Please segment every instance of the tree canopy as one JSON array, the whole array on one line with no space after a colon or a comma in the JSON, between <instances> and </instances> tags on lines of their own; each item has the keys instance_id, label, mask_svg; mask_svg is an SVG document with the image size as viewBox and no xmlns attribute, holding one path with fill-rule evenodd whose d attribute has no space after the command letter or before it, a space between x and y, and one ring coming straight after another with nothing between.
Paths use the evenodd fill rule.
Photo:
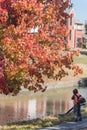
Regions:
<instances>
[{"instance_id":1,"label":"tree canopy","mask_svg":"<svg viewBox=\"0 0 87 130\"><path fill-rule=\"evenodd\" d=\"M45 89L44 84L44 77L51 78L58 80L59 80L68 74L65 68L69 69L73 69L74 71L74 75L79 74L77 73L82 73L81 69L78 67L73 65L73 57L79 53L77 52L71 52L67 51L69 46L65 46L65 38L68 37L68 30L66 26L66 19L69 17L65 9L70 8L71 4L69 0L63 1L65 0L0 0L0 71L0 92L6 94L12 93L15 95L20 91L22 86L26 88L35 92L40 91L44 92Z\"/></svg>"}]
</instances>

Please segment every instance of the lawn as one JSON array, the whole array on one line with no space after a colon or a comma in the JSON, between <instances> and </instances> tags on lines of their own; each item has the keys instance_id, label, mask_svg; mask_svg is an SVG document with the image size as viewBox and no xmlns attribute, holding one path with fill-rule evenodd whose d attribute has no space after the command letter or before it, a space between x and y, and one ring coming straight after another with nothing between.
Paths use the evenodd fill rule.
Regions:
<instances>
[{"instance_id":1,"label":"lawn","mask_svg":"<svg viewBox=\"0 0 87 130\"><path fill-rule=\"evenodd\" d=\"M85 55L81 55L74 58L74 63L77 64L83 64L87 65L87 56Z\"/></svg>"}]
</instances>

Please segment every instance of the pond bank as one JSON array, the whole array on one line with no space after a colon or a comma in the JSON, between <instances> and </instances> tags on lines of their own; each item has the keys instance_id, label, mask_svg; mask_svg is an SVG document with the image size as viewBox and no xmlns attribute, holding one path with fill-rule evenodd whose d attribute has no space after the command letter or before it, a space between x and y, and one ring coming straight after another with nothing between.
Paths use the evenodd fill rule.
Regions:
<instances>
[{"instance_id":1,"label":"pond bank","mask_svg":"<svg viewBox=\"0 0 87 130\"><path fill-rule=\"evenodd\" d=\"M83 77L76 76L78 77L67 76L69 77L66 77L59 81L53 81L45 83L44 87L45 86L47 86L47 90L59 88L63 88L72 87L87 87L87 77L81 76Z\"/></svg>"}]
</instances>

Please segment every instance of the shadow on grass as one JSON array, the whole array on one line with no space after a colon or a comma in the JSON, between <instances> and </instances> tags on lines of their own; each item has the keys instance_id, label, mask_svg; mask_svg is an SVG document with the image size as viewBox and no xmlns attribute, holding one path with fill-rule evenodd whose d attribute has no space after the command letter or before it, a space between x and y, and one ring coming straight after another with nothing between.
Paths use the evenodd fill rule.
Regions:
<instances>
[{"instance_id":1,"label":"shadow on grass","mask_svg":"<svg viewBox=\"0 0 87 130\"><path fill-rule=\"evenodd\" d=\"M80 78L82 79L78 81L78 87L87 87L87 78Z\"/></svg>"},{"instance_id":2,"label":"shadow on grass","mask_svg":"<svg viewBox=\"0 0 87 130\"><path fill-rule=\"evenodd\" d=\"M83 50L82 50L79 52L83 55L87 55L87 49Z\"/></svg>"}]
</instances>

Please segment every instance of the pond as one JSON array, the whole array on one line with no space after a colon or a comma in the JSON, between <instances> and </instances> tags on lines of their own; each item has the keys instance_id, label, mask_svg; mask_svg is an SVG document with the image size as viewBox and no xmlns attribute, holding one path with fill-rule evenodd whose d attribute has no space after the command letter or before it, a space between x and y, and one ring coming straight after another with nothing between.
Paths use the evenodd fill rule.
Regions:
<instances>
[{"instance_id":1,"label":"pond","mask_svg":"<svg viewBox=\"0 0 87 130\"><path fill-rule=\"evenodd\" d=\"M5 125L9 123L14 122L20 121L29 120L37 118L41 118L45 116L51 115L55 115L66 112L69 109L73 106L71 98L72 94L72 92L73 88L71 87L69 88L65 88L59 89L49 90L43 93L38 92L38 93L29 92L25 91L22 92L16 96L10 96L12 95L7 96L3 95L0 95L0 125ZM82 95L84 95L87 100L87 88L80 88L79 91Z\"/></svg>"}]
</instances>

